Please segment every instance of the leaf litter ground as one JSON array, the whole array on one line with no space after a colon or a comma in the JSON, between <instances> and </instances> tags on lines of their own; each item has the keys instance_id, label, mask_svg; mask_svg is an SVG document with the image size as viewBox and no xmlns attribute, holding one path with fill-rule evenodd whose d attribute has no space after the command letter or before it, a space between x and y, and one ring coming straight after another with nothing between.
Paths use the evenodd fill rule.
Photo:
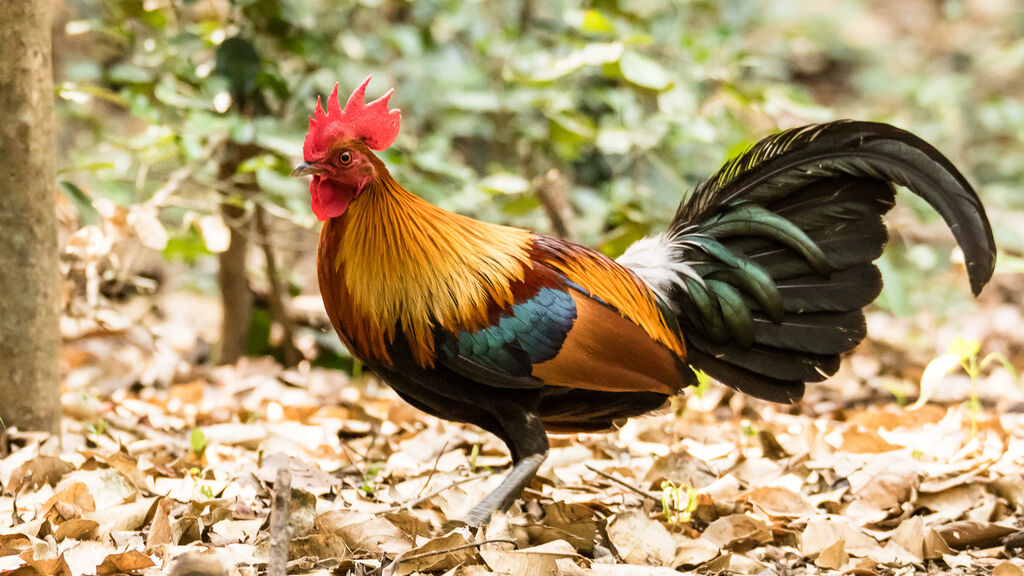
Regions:
<instances>
[{"instance_id":1,"label":"leaf litter ground","mask_svg":"<svg viewBox=\"0 0 1024 576\"><path fill-rule=\"evenodd\" d=\"M63 439L8 430L0 443L0 574L257 574L267 570L270 499L278 469L286 466L292 475L289 570L291 574L495 574L625 576L684 572L754 574L900 574L931 573L1021 575L1024 526L1024 398L1018 377L998 367L979 383L981 402L973 432L967 379L950 375L930 402L916 411L900 407L894 398L913 390L927 357L906 348L915 323L876 313L868 317L873 336L829 383L809 387L807 399L792 408L747 399L717 385L679 399L659 415L634 420L610 434L553 437L551 455L520 503L476 534L454 522L499 481L509 462L501 442L480 430L424 416L369 376L353 380L342 372L317 369L285 370L271 360L253 359L213 369L191 365L186 327L170 314L143 331L129 320L112 332L81 330L66 345ZM984 333L999 332L999 322L984 321Z\"/></svg>"}]
</instances>

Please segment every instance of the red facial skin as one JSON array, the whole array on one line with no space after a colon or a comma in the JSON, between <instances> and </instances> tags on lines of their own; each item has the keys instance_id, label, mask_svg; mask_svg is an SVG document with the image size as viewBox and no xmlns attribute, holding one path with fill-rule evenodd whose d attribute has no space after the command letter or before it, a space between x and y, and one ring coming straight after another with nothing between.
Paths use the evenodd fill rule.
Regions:
<instances>
[{"instance_id":1,"label":"red facial skin","mask_svg":"<svg viewBox=\"0 0 1024 576\"><path fill-rule=\"evenodd\" d=\"M324 159L313 163L319 168L320 172L313 176L310 187L312 210L320 221L325 221L342 215L350 203L376 175L376 169L362 143L349 142L332 150Z\"/></svg>"}]
</instances>

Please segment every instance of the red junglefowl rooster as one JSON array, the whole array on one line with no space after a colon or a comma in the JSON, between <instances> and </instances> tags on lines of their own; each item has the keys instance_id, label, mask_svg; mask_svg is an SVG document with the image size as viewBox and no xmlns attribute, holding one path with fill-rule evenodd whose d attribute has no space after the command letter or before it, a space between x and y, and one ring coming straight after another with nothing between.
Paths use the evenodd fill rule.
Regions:
<instances>
[{"instance_id":1,"label":"red junglefowl rooster","mask_svg":"<svg viewBox=\"0 0 1024 576\"><path fill-rule=\"evenodd\" d=\"M387 149L399 134L400 111L387 108L392 91L370 104L363 104L368 77L341 108L336 89L310 119L301 162L292 176L311 176L312 209L323 223L318 252L318 279L327 313L345 344L409 403L440 418L475 424L505 441L515 465L500 485L468 513L467 523L484 524L495 509L507 509L533 477L548 453L547 433L593 432L655 409L695 381L694 368L745 394L776 402L798 402L807 382L822 381L837 371L841 356L865 338L864 307L875 299L883 286L875 261L888 237L882 217L893 205L896 183L921 196L944 218L963 251L972 290L976 296L994 273L995 244L983 206L965 178L938 150L910 133L885 124L845 121L794 128L767 138L727 164L683 201L665 233L638 241L616 261L580 245L520 229L481 222L437 208L403 188L373 152Z\"/></svg>"}]
</instances>

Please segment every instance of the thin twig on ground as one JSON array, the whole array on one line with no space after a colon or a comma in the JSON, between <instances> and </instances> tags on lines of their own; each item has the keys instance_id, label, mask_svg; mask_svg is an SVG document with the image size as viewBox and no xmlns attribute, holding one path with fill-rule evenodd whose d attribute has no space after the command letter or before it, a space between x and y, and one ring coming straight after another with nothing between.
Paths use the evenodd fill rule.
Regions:
<instances>
[{"instance_id":1,"label":"thin twig on ground","mask_svg":"<svg viewBox=\"0 0 1024 576\"><path fill-rule=\"evenodd\" d=\"M656 502L661 502L660 496L644 490L624 480L613 475L595 468L588 464L587 463L586 468L602 477L607 479L624 487L644 497L652 500Z\"/></svg>"},{"instance_id":2,"label":"thin twig on ground","mask_svg":"<svg viewBox=\"0 0 1024 576\"><path fill-rule=\"evenodd\" d=\"M430 472L424 485L417 494L417 499L419 498L429 485L436 471L439 464L440 458L444 455L448 445L449 441L446 440L445 444L443 445L436 458L432 468Z\"/></svg>"},{"instance_id":3,"label":"thin twig on ground","mask_svg":"<svg viewBox=\"0 0 1024 576\"><path fill-rule=\"evenodd\" d=\"M447 485L414 500L410 502L400 504L393 507L390 511L395 511L407 508L411 509L428 500L452 488L468 482L484 478L486 474L479 474L456 480Z\"/></svg>"},{"instance_id":4,"label":"thin twig on ground","mask_svg":"<svg viewBox=\"0 0 1024 576\"><path fill-rule=\"evenodd\" d=\"M273 494L273 500L270 518L270 551L267 572L268 576L286 576L291 535L289 506L291 497L291 473L287 466L282 466L278 469Z\"/></svg>"}]
</instances>

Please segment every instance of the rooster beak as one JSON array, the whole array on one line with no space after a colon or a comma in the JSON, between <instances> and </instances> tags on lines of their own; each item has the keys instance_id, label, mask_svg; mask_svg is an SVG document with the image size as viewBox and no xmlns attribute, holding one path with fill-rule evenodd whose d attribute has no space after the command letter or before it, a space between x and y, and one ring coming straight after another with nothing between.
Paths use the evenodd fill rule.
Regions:
<instances>
[{"instance_id":1,"label":"rooster beak","mask_svg":"<svg viewBox=\"0 0 1024 576\"><path fill-rule=\"evenodd\" d=\"M295 166L291 174L292 177L301 177L311 175L315 175L321 173L322 169L315 164L303 162Z\"/></svg>"}]
</instances>

